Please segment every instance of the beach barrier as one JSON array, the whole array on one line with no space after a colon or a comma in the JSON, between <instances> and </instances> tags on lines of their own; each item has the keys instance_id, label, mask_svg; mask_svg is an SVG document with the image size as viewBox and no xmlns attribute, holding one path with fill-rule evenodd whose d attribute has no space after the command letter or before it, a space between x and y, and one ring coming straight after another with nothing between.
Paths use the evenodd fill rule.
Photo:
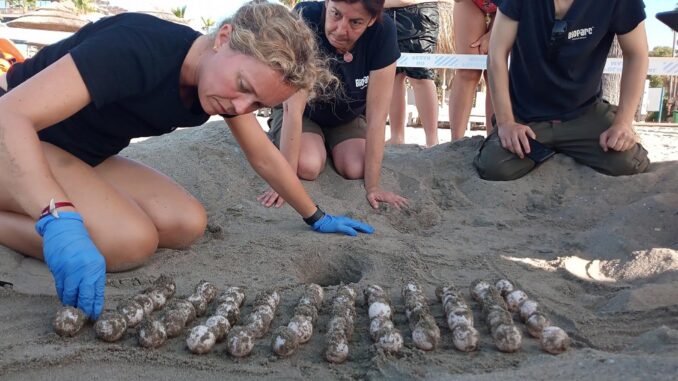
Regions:
<instances>
[{"instance_id":1,"label":"beach barrier","mask_svg":"<svg viewBox=\"0 0 678 381\"><path fill-rule=\"evenodd\" d=\"M487 55L440 54L428 54L402 53L397 62L397 66L404 67L438 68L451 69L463 69L486 70ZM647 75L666 75L673 76L678 75L678 57L674 58L666 57L650 57L648 71ZM624 61L620 58L609 58L604 69L604 73L609 74L621 74Z\"/></svg>"}]
</instances>

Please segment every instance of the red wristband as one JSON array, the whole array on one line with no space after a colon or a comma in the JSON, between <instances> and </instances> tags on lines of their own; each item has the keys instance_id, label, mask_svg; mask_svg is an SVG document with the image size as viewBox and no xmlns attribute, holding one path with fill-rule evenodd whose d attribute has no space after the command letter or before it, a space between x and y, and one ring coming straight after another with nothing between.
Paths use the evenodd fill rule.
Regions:
<instances>
[{"instance_id":1,"label":"red wristband","mask_svg":"<svg viewBox=\"0 0 678 381\"><path fill-rule=\"evenodd\" d=\"M58 219L59 216L57 212L57 209L63 207L74 207L74 205L70 202L56 202L52 198L49 205L43 209L41 213L40 218L42 218L48 215L51 215Z\"/></svg>"}]
</instances>

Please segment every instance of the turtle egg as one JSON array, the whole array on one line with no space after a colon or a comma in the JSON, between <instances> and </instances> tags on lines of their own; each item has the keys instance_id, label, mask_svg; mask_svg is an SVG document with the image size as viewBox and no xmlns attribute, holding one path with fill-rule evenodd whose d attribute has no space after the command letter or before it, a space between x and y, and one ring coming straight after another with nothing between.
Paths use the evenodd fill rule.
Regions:
<instances>
[{"instance_id":1,"label":"turtle egg","mask_svg":"<svg viewBox=\"0 0 678 381\"><path fill-rule=\"evenodd\" d=\"M144 311L142 306L138 303L132 300L128 300L123 302L117 306L117 311L122 314L125 318L127 322L128 327L133 328L137 326L143 320L144 316Z\"/></svg>"},{"instance_id":2,"label":"turtle egg","mask_svg":"<svg viewBox=\"0 0 678 381\"><path fill-rule=\"evenodd\" d=\"M127 322L123 315L117 312L108 312L101 315L94 325L96 336L100 339L107 342L114 342L120 339L126 331L127 327Z\"/></svg>"},{"instance_id":3,"label":"turtle egg","mask_svg":"<svg viewBox=\"0 0 678 381\"><path fill-rule=\"evenodd\" d=\"M58 335L65 337L71 337L76 335L82 328L86 321L86 317L83 311L77 308L68 306L65 306L58 309L52 321L53 328Z\"/></svg>"},{"instance_id":4,"label":"turtle egg","mask_svg":"<svg viewBox=\"0 0 678 381\"><path fill-rule=\"evenodd\" d=\"M199 325L194 327L190 330L188 335L186 341L187 346L192 353L197 354L202 354L210 352L214 346L216 342L216 337L212 330L208 327L204 325Z\"/></svg>"}]
</instances>

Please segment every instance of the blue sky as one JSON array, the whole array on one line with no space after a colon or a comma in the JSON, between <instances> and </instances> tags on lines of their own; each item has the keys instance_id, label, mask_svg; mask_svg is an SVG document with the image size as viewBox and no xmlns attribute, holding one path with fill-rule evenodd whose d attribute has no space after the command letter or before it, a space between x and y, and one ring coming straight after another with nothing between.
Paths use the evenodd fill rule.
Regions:
<instances>
[{"instance_id":1,"label":"blue sky","mask_svg":"<svg viewBox=\"0 0 678 381\"><path fill-rule=\"evenodd\" d=\"M241 4L245 2L244 0L111 0L110 3L131 10L147 10L151 8L169 9L173 7L187 5L186 14L187 18L199 21L201 17L210 18L219 21L226 16L234 12ZM671 29L666 26L655 18L655 14L662 11L671 10L675 7L678 0L645 0L647 17L646 25L650 49L656 46L671 46L673 37ZM584 0L587 1L607 1L605 0Z\"/></svg>"}]
</instances>

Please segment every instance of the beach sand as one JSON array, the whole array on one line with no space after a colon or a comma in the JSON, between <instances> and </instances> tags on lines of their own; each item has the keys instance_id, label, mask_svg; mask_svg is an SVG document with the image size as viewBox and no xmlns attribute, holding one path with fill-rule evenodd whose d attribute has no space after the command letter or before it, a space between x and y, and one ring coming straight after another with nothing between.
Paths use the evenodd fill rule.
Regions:
<instances>
[{"instance_id":1,"label":"beach sand","mask_svg":"<svg viewBox=\"0 0 678 381\"><path fill-rule=\"evenodd\" d=\"M122 155L142 161L172 177L205 204L210 222L204 237L187 250L160 250L145 266L132 271L107 275L106 308L145 289L162 272L175 278L179 295L187 295L202 278L218 285L246 286L248 299L242 313L247 313L256 292L276 287L283 296L272 327L287 324L305 283L322 284L327 296L313 338L289 359L277 359L270 350L271 334L257 342L251 355L239 361L228 356L222 343L211 353L199 356L188 353L183 337L172 339L157 350L140 349L132 330L117 344L97 341L90 323L74 338L61 338L52 331L51 320L59 305L50 273L44 264L0 247L0 279L14 283L14 288L0 288L0 380L57 379L61 380L292 379L454 379L474 380L577 379L608 380L632 379L673 380L678 372L678 129L652 127L638 130L654 162L647 173L629 177L610 178L559 154L522 179L510 182L489 182L479 179L471 162L483 138L474 137L428 149L413 145L386 147L382 177L383 187L408 197L412 206L402 213L385 207L373 211L365 200L362 181L344 181L329 166L317 181L304 183L309 193L326 211L365 220L376 228L375 234L351 237L313 233L289 206L267 210L255 200L266 184L254 173L223 122L211 122L200 128L186 129L131 145ZM569 332L574 348L558 357L544 353L536 340L525 335L522 350L510 355L496 350L476 303L469 300L468 285L476 278L490 279L508 277L540 304L554 323ZM328 303L341 283L353 283L359 291L372 282L385 287L396 307L395 324L405 336L405 348L400 355L388 356L375 350L367 332L368 317L361 295L358 299L356 329L347 363L331 366L322 358L329 315ZM462 289L474 312L482 343L478 352L462 353L454 350L434 288L452 282ZM442 346L431 352L416 350L409 335L400 288L410 278L422 285L442 333Z\"/></svg>"}]
</instances>

